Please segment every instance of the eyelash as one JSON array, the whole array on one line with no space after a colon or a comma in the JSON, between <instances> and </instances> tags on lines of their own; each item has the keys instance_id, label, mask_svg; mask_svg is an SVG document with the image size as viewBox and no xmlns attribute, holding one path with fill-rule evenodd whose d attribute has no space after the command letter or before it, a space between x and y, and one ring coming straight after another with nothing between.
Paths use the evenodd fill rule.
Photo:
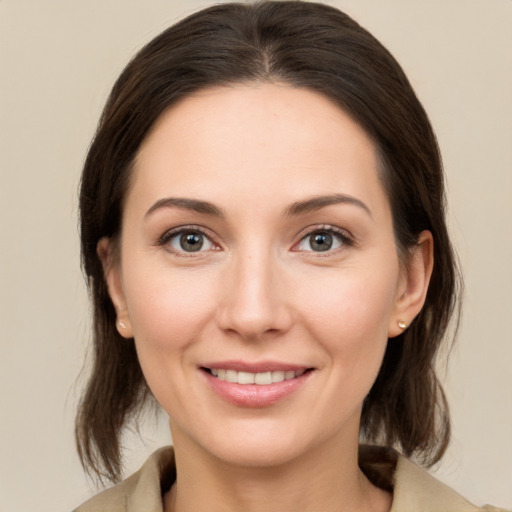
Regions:
<instances>
[{"instance_id":1,"label":"eyelash","mask_svg":"<svg viewBox=\"0 0 512 512\"><path fill-rule=\"evenodd\" d=\"M204 229L199 226L193 225L186 225L171 229L163 234L158 241L157 246L167 246L169 251L178 256L183 257L197 257L200 253L205 252L200 250L195 252L194 251L188 252L184 250L177 250L171 247L169 243L172 239L186 233L196 233L201 235L213 245L218 248L218 244L213 239L212 235Z\"/></svg>"},{"instance_id":2,"label":"eyelash","mask_svg":"<svg viewBox=\"0 0 512 512\"><path fill-rule=\"evenodd\" d=\"M313 253L317 256L327 256L340 249L351 247L355 245L355 240L351 235L344 230L335 227L331 225L325 225L323 226L318 226L313 228L309 228L301 237L299 241L293 246L296 247L309 238L316 234L328 234L339 240L341 247L325 250L325 255L323 251L302 250L298 249L297 252L304 252Z\"/></svg>"},{"instance_id":3,"label":"eyelash","mask_svg":"<svg viewBox=\"0 0 512 512\"><path fill-rule=\"evenodd\" d=\"M181 257L196 257L202 252L207 252L199 250L196 252L192 251L188 252L184 250L177 250L170 247L169 243L173 238L186 233L199 233L204 237L214 246L218 249L219 245L214 240L210 233L199 226L193 225L187 225L171 229L163 234L158 241L157 246L167 246L170 251ZM327 234L332 236L340 241L342 248L351 247L355 245L354 238L345 231L330 225L311 227L303 234L298 242L294 244L292 250L310 237L316 234ZM324 255L322 251L304 250L298 249L294 252L309 252L319 256L326 256L340 249L340 247L332 249L327 249Z\"/></svg>"}]
</instances>

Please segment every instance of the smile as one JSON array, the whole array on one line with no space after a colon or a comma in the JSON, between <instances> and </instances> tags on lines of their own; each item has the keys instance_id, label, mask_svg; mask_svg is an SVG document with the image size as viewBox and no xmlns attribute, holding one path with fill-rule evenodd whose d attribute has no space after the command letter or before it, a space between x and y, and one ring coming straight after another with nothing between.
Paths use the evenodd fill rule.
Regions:
<instances>
[{"instance_id":1,"label":"smile","mask_svg":"<svg viewBox=\"0 0 512 512\"><path fill-rule=\"evenodd\" d=\"M243 362L219 364L220 363L200 367L211 390L223 400L240 407L259 408L274 405L297 391L307 382L315 372L315 368L300 367L293 365L273 363L250 364Z\"/></svg>"},{"instance_id":2,"label":"smile","mask_svg":"<svg viewBox=\"0 0 512 512\"><path fill-rule=\"evenodd\" d=\"M290 370L284 371L271 371L256 373L241 371L211 368L209 372L219 380L234 383L245 385L255 384L263 386L281 382L299 377L304 374L305 370L304 369L297 371Z\"/></svg>"}]
</instances>

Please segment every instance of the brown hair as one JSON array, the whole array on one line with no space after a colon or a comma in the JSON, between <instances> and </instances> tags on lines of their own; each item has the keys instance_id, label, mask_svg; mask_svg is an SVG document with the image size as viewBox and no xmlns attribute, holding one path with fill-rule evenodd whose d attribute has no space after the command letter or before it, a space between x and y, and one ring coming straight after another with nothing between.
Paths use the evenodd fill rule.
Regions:
<instances>
[{"instance_id":1,"label":"brown hair","mask_svg":"<svg viewBox=\"0 0 512 512\"><path fill-rule=\"evenodd\" d=\"M429 466L440 459L449 441L449 419L446 401L435 372L435 358L457 304L457 267L445 224L443 171L437 142L425 112L398 63L377 40L342 11L317 3L289 1L280 2L268 1L250 5L232 3L214 6L193 14L153 39L132 59L115 84L106 105L84 166L80 197L80 218L83 266L93 302L94 354L92 373L77 414L76 435L79 454L85 468L114 481L121 475L120 432L151 397L138 362L133 342L122 339L115 328L116 315L107 290L96 246L101 237L118 237L121 227L123 198L127 190L131 168L140 145L162 113L181 98L205 87L252 81L277 81L314 90L332 99L367 131L380 153L382 179L391 203L397 247L402 256L414 245L421 230L430 230L433 236L435 265L424 308L404 333L389 342L381 370L362 408L361 439L391 446Z\"/></svg>"}]
</instances>

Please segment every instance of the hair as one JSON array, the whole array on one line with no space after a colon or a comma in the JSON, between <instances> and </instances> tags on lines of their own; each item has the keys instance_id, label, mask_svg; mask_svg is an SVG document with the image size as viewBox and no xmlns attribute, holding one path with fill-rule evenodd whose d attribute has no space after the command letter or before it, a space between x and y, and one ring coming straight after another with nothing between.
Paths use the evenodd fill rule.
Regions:
<instances>
[{"instance_id":1,"label":"hair","mask_svg":"<svg viewBox=\"0 0 512 512\"><path fill-rule=\"evenodd\" d=\"M366 130L379 154L381 179L390 201L398 253L407 261L407 252L417 244L419 232L429 229L433 236L435 263L424 307L406 331L389 342L378 377L362 406L361 441L394 447L428 467L442 458L450 437L450 423L446 399L435 371L436 357L454 312L458 321L460 281L455 257L446 228L444 182L441 159L436 139L427 116L399 64L373 36L340 10L322 4L296 1L265 1L252 4L228 3L207 8L185 18L153 39L133 58L116 81L102 115L84 165L79 196L82 263L93 305L93 368L78 410L75 430L79 455L85 469L102 479L119 480L122 467L121 434L152 396L142 373L133 341L122 338L115 328L116 314L108 293L102 266L96 247L102 236L117 240L121 230L123 204L137 152L160 115L179 100L207 87L253 82L278 82L315 91L331 99Z\"/></svg>"}]
</instances>

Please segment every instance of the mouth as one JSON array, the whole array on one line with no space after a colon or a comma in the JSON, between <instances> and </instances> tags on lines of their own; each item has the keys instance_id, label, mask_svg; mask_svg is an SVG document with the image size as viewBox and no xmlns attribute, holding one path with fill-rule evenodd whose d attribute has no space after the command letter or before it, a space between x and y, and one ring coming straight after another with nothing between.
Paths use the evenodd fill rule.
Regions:
<instances>
[{"instance_id":1,"label":"mouth","mask_svg":"<svg viewBox=\"0 0 512 512\"><path fill-rule=\"evenodd\" d=\"M202 370L208 373L217 379L225 382L244 385L251 385L266 386L298 378L308 372L313 371L313 368L305 368L297 370L279 370L260 372L237 371L237 370L221 368L210 368L202 367Z\"/></svg>"},{"instance_id":2,"label":"mouth","mask_svg":"<svg viewBox=\"0 0 512 512\"><path fill-rule=\"evenodd\" d=\"M311 377L315 372L315 368L277 361L270 361L250 362L242 360L232 360L228 361L219 361L203 364L199 368L212 392L222 399L238 407L251 408L260 408L274 405L299 391L307 382L311 381Z\"/></svg>"}]
</instances>

